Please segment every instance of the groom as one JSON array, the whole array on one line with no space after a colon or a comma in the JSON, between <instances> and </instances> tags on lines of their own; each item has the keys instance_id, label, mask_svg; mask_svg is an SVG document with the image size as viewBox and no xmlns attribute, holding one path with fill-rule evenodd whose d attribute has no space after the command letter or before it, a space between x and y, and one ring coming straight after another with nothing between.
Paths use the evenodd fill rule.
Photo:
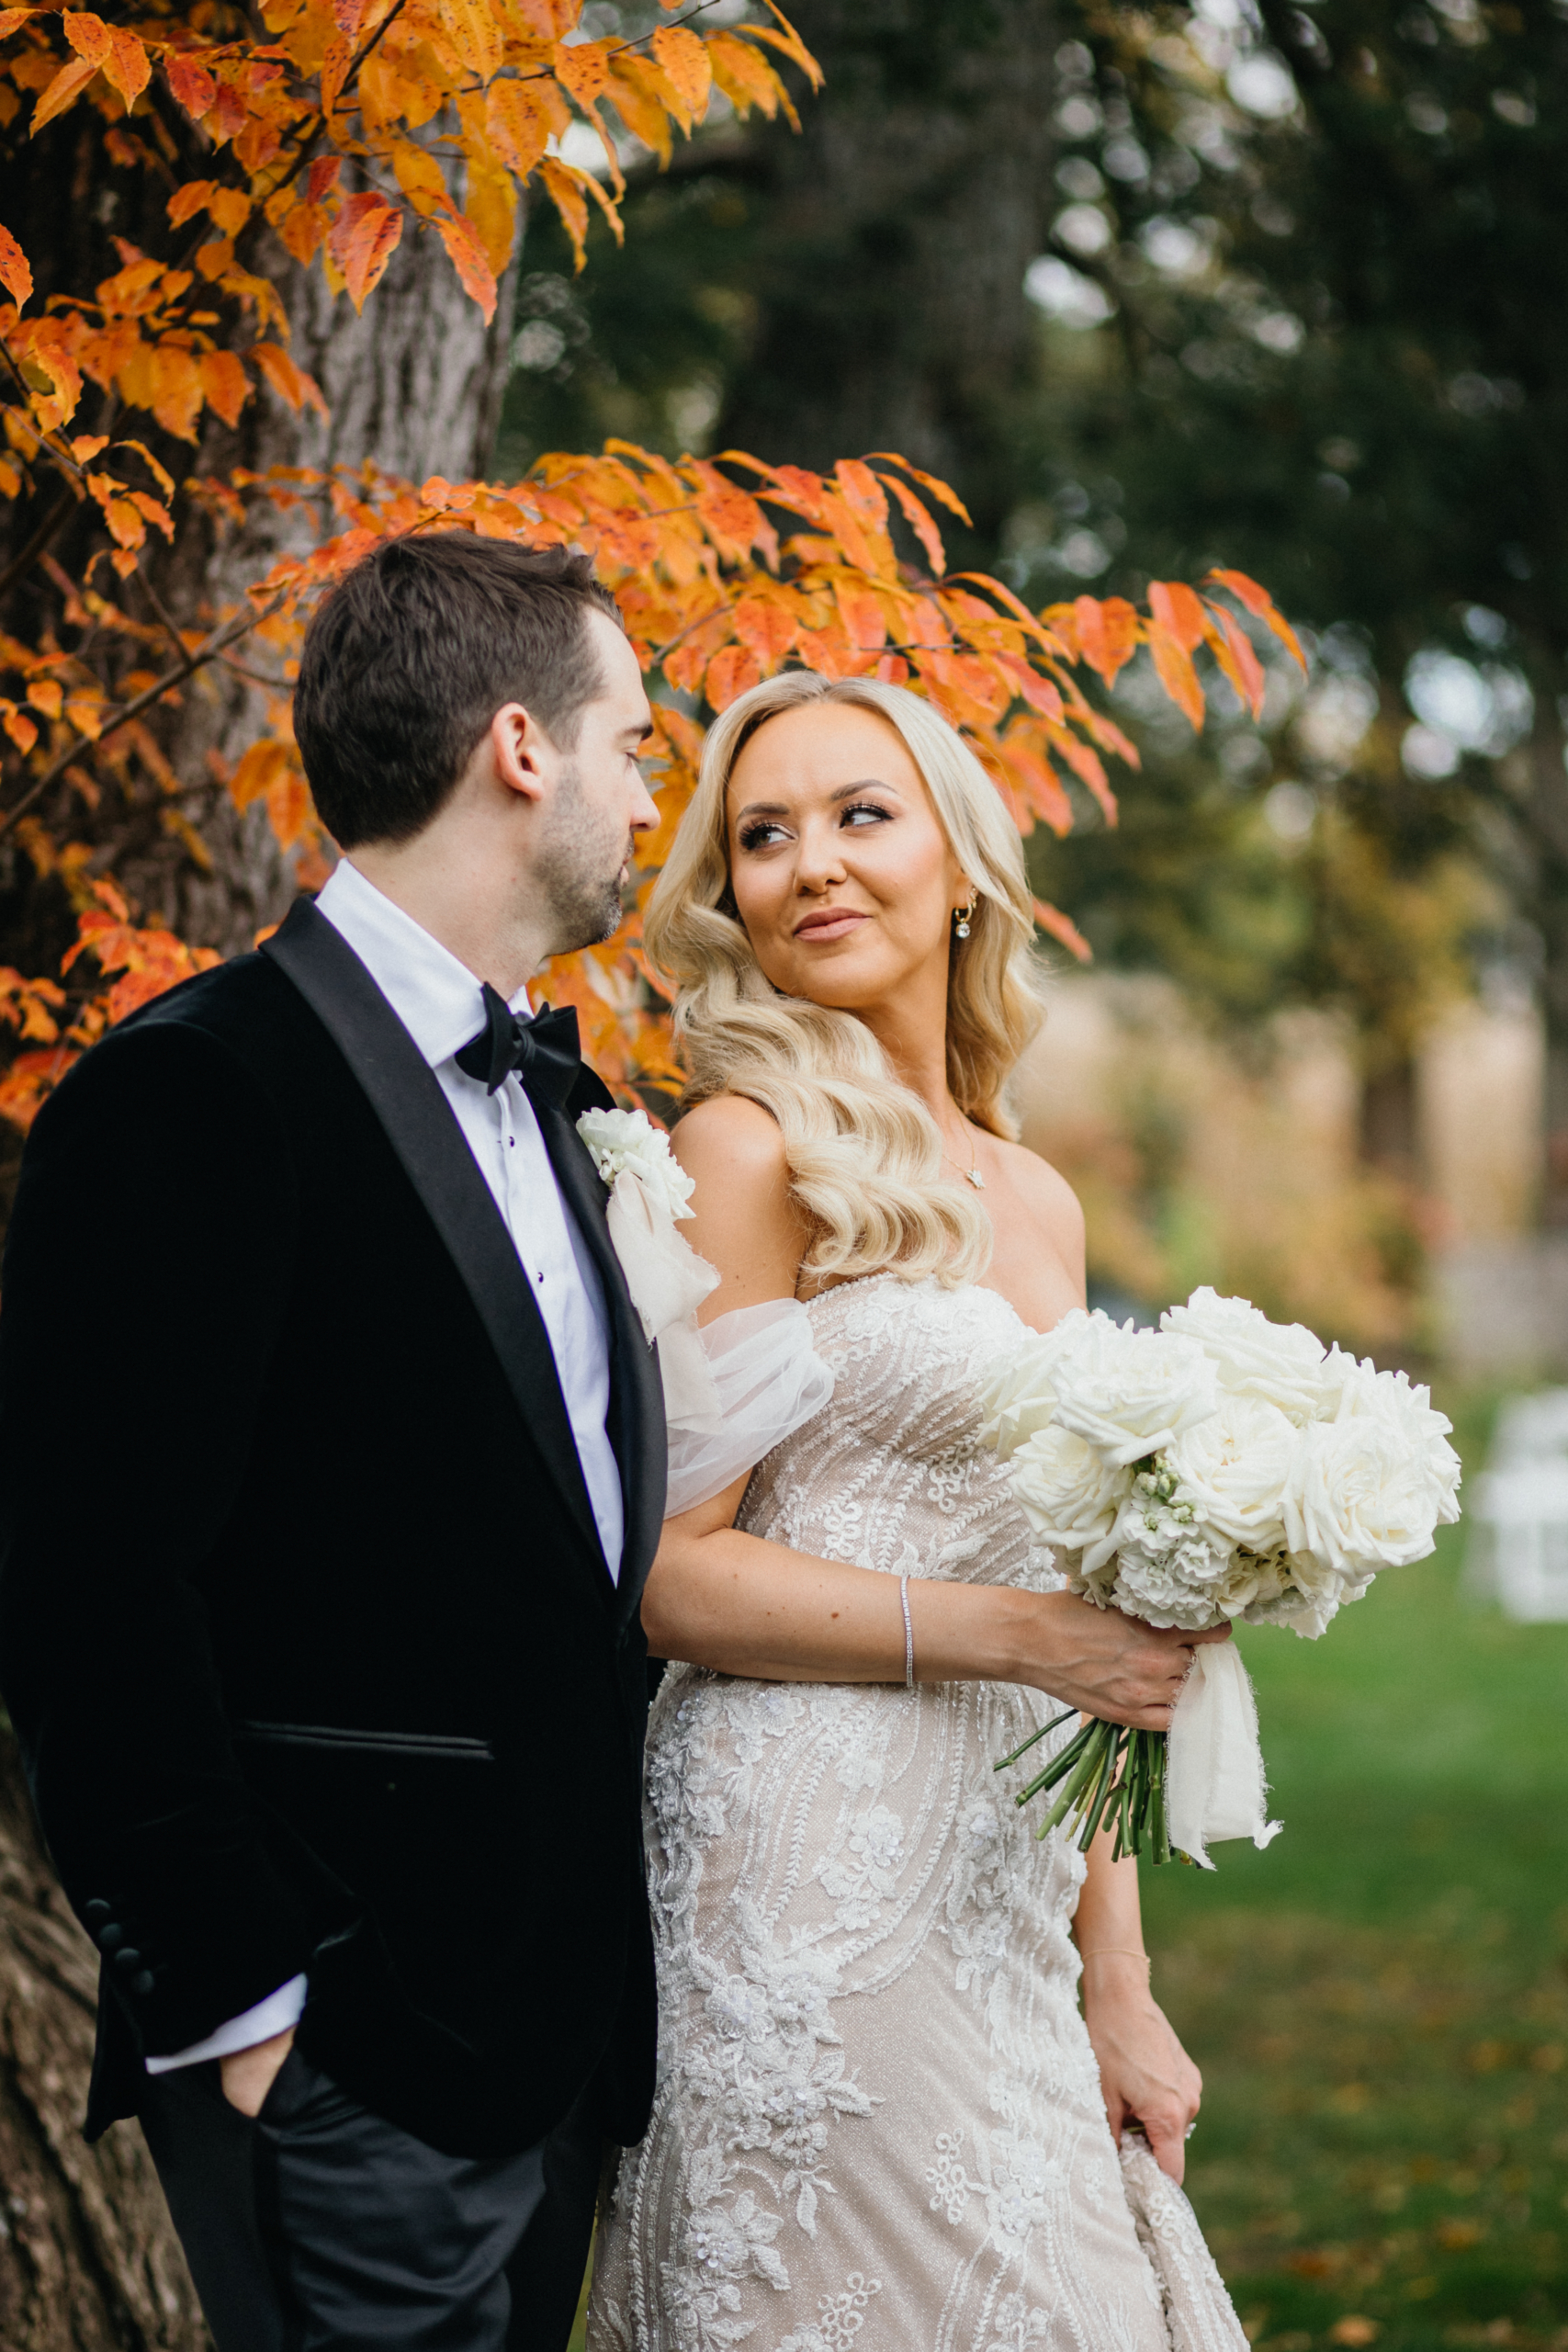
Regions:
<instances>
[{"instance_id":1,"label":"groom","mask_svg":"<svg viewBox=\"0 0 1568 2352\"><path fill-rule=\"evenodd\" d=\"M6 1251L0 1336L0 1674L45 1834L71 1903L103 1952L98 2048L85 2130L139 2115L220 2352L554 2352L570 2333L604 2144L641 2135L651 2095L655 2010L637 1806L647 1679L637 1602L662 1519L664 1443L660 1377L606 1238L604 1191L573 1122L609 1096L579 1060L574 1014L528 1012L525 983L548 956L610 935L636 835L657 820L636 762L650 722L637 662L585 560L453 533L385 544L342 581L310 629L295 701L296 732L319 808L345 860L262 949L193 979L122 1023L62 1081L30 1137Z\"/></svg>"}]
</instances>

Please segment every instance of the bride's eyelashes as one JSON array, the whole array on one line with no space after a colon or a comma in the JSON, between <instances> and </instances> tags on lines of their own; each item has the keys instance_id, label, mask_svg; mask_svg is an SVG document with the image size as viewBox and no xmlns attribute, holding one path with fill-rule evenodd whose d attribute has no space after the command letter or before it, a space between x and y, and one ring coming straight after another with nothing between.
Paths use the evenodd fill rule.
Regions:
<instances>
[{"instance_id":1,"label":"bride's eyelashes","mask_svg":"<svg viewBox=\"0 0 1568 2352\"><path fill-rule=\"evenodd\" d=\"M787 829L775 820L758 818L742 824L739 831L739 842L742 850L749 853L771 846L773 839L789 838ZM895 812L884 805L870 801L861 801L846 805L839 813L840 829L850 829L852 820L868 820L881 823L891 821ZM856 821L852 829L861 830L864 827Z\"/></svg>"}]
</instances>

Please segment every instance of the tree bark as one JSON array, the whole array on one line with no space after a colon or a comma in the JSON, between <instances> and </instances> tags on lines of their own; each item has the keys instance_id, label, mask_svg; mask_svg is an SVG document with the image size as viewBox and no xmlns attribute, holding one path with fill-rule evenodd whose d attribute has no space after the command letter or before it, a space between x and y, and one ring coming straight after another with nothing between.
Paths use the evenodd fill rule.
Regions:
<instances>
[{"instance_id":1,"label":"tree bark","mask_svg":"<svg viewBox=\"0 0 1568 2352\"><path fill-rule=\"evenodd\" d=\"M753 140L771 190L754 289L759 319L751 358L731 387L714 443L823 469L845 455L893 448L956 484L971 506L980 542L992 546L1018 495L1018 416L1033 372L1034 339L1023 277L1043 244L1050 204L1051 108L1058 17L1050 0L798 0L790 16L826 71L825 87L805 110L800 135L779 121Z\"/></svg>"},{"instance_id":2,"label":"tree bark","mask_svg":"<svg viewBox=\"0 0 1568 2352\"><path fill-rule=\"evenodd\" d=\"M209 2340L138 2127L120 2123L91 2150L79 2138L93 2041L96 1957L71 1917L37 1837L12 1740L0 1723L0 2346L13 2352L193 2352ZM461 290L438 239L409 230L362 317L274 245L245 260L279 288L292 323L291 356L320 382L332 414L295 413L259 389L234 431L211 428L195 452L138 413L119 426L149 440L176 479L274 467L358 469L367 462L414 480L481 474L489 463L508 361L513 272L507 272L491 327ZM233 954L287 910L294 877L259 808L239 815L209 761L232 762L261 733L288 688L265 692L231 668L193 680L175 707L153 712L149 723L186 791L175 803L206 844L205 866L164 823L168 800L153 780L88 809L66 783L36 811L57 842L84 838L147 917L165 920L186 939ZM153 253L170 250L162 187L109 169L85 107L50 129L30 156L0 153L0 215L22 235L43 295L85 290L120 264L108 236L122 233ZM176 506L179 536L147 565L154 591L182 628L235 607L277 556L315 543L325 503L312 513L257 509L242 529L220 531ZM0 843L0 964L51 973L75 926L65 892L13 833ZM0 590L0 623L35 639L41 612L60 627L61 598L39 552ZM46 472L33 499L0 512L0 575L14 567L59 495ZM77 577L88 546L88 520L73 510L46 551ZM18 1138L0 1136L0 1212L8 1206ZM113 589L133 619L152 621L154 609L132 582ZM277 657L246 643L245 666L274 673Z\"/></svg>"},{"instance_id":3,"label":"tree bark","mask_svg":"<svg viewBox=\"0 0 1568 2352\"><path fill-rule=\"evenodd\" d=\"M204 2352L210 2342L138 2126L120 2122L91 2149L79 2137L94 2041L97 1954L71 1915L39 1843L11 1734L0 1727L0 2341L8 2352Z\"/></svg>"}]
</instances>

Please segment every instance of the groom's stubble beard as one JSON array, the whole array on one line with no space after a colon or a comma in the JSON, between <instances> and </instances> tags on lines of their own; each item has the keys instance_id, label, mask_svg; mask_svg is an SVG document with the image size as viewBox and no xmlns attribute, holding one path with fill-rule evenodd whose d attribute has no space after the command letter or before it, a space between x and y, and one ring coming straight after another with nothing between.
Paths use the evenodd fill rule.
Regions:
<instances>
[{"instance_id":1,"label":"groom's stubble beard","mask_svg":"<svg viewBox=\"0 0 1568 2352\"><path fill-rule=\"evenodd\" d=\"M569 763L561 771L534 865L534 882L549 909L552 944L548 952L556 956L603 944L619 929L623 917L621 874L635 852L633 837L591 809L576 763Z\"/></svg>"}]
</instances>

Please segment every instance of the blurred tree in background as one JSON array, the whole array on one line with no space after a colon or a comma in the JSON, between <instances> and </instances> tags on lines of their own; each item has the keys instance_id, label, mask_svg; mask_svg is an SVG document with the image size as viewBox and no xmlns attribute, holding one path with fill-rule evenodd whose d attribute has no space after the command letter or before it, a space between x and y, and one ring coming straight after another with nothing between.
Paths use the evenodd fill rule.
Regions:
<instances>
[{"instance_id":1,"label":"blurred tree in background","mask_svg":"<svg viewBox=\"0 0 1568 2352\"><path fill-rule=\"evenodd\" d=\"M1042 888L1072 913L1104 965L1168 972L1206 1019L1247 1038L1280 1004L1326 1005L1347 1016L1362 1075L1361 1145L1371 1166L1415 1177L1413 1057L1435 1015L1466 989L1541 992L1551 1044L1548 1222L1568 1223L1568 777L1563 765L1564 559L1560 521L1565 318L1551 128L1568 92L1568 25L1560 12L1455 0L1327 0L1305 9L1235 0L1139 9L1021 0L804 0L795 16L828 79L798 143L775 124L709 128L668 175L632 180L633 241L574 286L564 244L547 221L527 239L502 441L520 459L568 433L615 429L672 450L741 443L769 457L892 444L955 482L976 519L965 558L997 565L1025 598L1123 592L1230 561L1266 579L1314 636L1314 677L1303 692L1276 664L1263 739L1216 713L1200 744L1157 700L1145 658L1126 673L1117 700L1146 758L1111 831L1086 800L1070 837L1031 844Z\"/></svg>"}]
</instances>

